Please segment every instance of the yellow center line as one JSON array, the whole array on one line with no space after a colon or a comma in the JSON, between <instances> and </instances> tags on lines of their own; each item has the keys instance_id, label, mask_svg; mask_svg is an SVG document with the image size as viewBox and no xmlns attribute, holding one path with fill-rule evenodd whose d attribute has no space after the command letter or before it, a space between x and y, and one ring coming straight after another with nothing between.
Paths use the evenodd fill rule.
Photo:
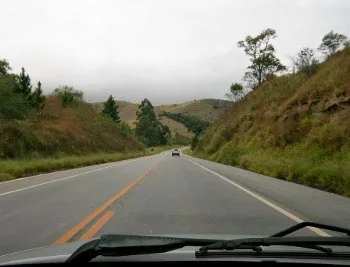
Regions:
<instances>
[{"instance_id":1,"label":"yellow center line","mask_svg":"<svg viewBox=\"0 0 350 267\"><path fill-rule=\"evenodd\" d=\"M81 230L90 222L99 215L117 200L123 196L125 194L134 186L138 183L148 174L159 165L159 163L149 169L139 177L124 188L117 194L111 198L106 202L86 217L79 223L69 230L52 244L57 245L63 244L67 242L76 234Z\"/></svg>"},{"instance_id":2,"label":"yellow center line","mask_svg":"<svg viewBox=\"0 0 350 267\"><path fill-rule=\"evenodd\" d=\"M111 210L109 211L107 211L100 219L79 239L82 240L88 240L92 238L108 221L115 213L117 211Z\"/></svg>"}]
</instances>

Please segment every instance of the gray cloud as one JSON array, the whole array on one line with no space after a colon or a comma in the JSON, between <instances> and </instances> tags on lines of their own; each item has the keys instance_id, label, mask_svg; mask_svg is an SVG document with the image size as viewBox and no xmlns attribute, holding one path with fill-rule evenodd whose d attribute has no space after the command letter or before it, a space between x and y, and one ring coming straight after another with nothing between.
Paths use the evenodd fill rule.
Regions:
<instances>
[{"instance_id":1,"label":"gray cloud","mask_svg":"<svg viewBox=\"0 0 350 267\"><path fill-rule=\"evenodd\" d=\"M226 1L222 0L172 1L161 0L155 1L93 1L1 0L0 56L9 60L16 73L24 66L34 81L41 80L47 94L59 84L70 84L84 91L88 101L102 101L111 93L117 98L137 102L146 97L155 103L174 103L193 99L208 98L222 98L231 82L241 80L248 62L243 51L236 47L236 43L249 34L253 35L268 27L275 28L279 36L275 43L278 54L286 65L291 57L302 47L317 47L323 35L331 30L350 35L350 26L348 12L350 8L350 1L344 0L304 0L292 1L270 0L262 1L258 0Z\"/></svg>"}]
</instances>

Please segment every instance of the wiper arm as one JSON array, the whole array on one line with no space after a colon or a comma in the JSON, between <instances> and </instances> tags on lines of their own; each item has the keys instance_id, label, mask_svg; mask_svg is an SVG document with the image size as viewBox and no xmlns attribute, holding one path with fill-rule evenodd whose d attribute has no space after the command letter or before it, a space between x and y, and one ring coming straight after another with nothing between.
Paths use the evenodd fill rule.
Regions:
<instances>
[{"instance_id":1,"label":"wiper arm","mask_svg":"<svg viewBox=\"0 0 350 267\"><path fill-rule=\"evenodd\" d=\"M128 235L104 235L98 239L92 240L84 244L75 251L67 260L67 262L87 262L98 256L121 256L145 254L161 253L181 248L187 246L203 246L215 243L223 240L203 239L193 239L169 237L148 236Z\"/></svg>"},{"instance_id":2,"label":"wiper arm","mask_svg":"<svg viewBox=\"0 0 350 267\"><path fill-rule=\"evenodd\" d=\"M344 233L348 236L350 236L350 229L343 228L335 226L324 224L317 223L311 222L302 222L275 234L270 236L271 237L282 237L295 232L303 228L310 227L315 227L320 229L329 230L340 233Z\"/></svg>"}]
</instances>

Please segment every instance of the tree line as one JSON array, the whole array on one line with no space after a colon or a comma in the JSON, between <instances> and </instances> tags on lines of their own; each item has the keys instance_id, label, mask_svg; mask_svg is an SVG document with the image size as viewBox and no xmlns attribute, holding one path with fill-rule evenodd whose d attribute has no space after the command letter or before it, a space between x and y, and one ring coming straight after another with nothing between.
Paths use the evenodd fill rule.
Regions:
<instances>
[{"instance_id":1,"label":"tree line","mask_svg":"<svg viewBox=\"0 0 350 267\"><path fill-rule=\"evenodd\" d=\"M280 73L287 70L287 67L280 62L276 55L276 50L272 43L275 38L277 38L277 34L275 30L269 28L264 30L256 36L248 35L245 39L238 42L237 44L238 48L244 49L245 54L249 57L250 65L248 66L243 78L244 84L239 82L232 83L228 92L225 96L233 101L239 101L246 94L244 93L250 90L254 90L259 87L262 83ZM315 73L318 68L320 61L316 56L316 50L314 49L307 47L301 49L295 57L291 58L293 63L293 68L295 72L299 72L309 76ZM331 31L323 37L317 50L328 57L343 48L350 46L350 40L344 35Z\"/></svg>"},{"instance_id":2,"label":"tree line","mask_svg":"<svg viewBox=\"0 0 350 267\"><path fill-rule=\"evenodd\" d=\"M208 121L204 120L192 115L188 115L181 113L172 113L164 111L161 115L174 120L181 123L185 125L188 130L198 135L200 134L210 126L210 124Z\"/></svg>"}]
</instances>

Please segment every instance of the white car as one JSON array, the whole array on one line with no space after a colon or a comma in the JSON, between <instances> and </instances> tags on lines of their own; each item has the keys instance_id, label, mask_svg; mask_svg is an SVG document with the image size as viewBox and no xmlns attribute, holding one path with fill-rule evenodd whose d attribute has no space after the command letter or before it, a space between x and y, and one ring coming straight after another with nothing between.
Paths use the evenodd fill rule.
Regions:
<instances>
[{"instance_id":1,"label":"white car","mask_svg":"<svg viewBox=\"0 0 350 267\"><path fill-rule=\"evenodd\" d=\"M180 152L178 148L174 148L172 151L172 156L176 155L179 156L180 156Z\"/></svg>"}]
</instances>

